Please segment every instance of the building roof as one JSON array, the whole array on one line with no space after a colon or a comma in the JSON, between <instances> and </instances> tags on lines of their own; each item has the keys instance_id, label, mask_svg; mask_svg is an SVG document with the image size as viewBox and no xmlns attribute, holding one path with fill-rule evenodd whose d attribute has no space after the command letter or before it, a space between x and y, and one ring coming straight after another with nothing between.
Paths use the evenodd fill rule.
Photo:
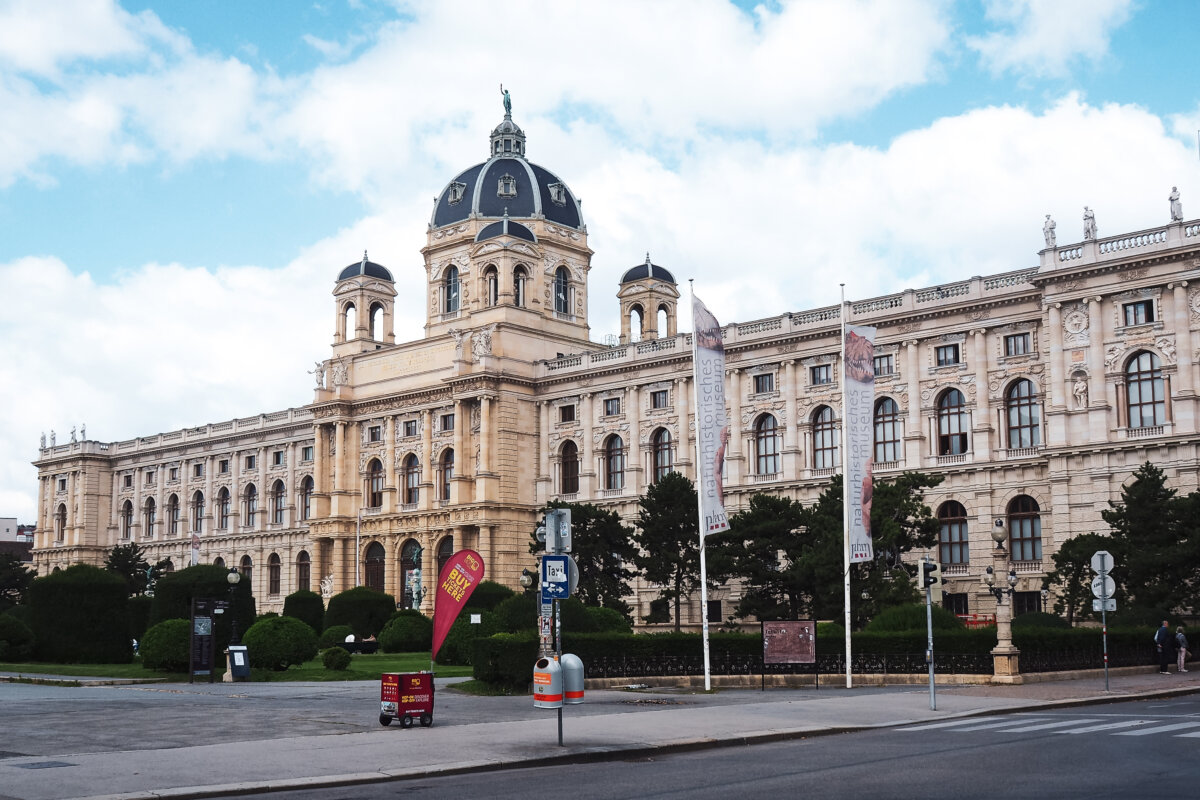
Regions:
<instances>
[{"instance_id":1,"label":"building roof","mask_svg":"<svg viewBox=\"0 0 1200 800\"><path fill-rule=\"evenodd\" d=\"M366 249L360 262L345 267L339 274L337 280L339 281L361 275L382 279L390 282L394 280L390 271L381 265L368 260Z\"/></svg>"},{"instance_id":2,"label":"building roof","mask_svg":"<svg viewBox=\"0 0 1200 800\"><path fill-rule=\"evenodd\" d=\"M622 277L620 283L626 283L647 278L665 281L675 286L676 281L671 273L663 267L651 263L648 252L645 262L627 270Z\"/></svg>"}]
</instances>

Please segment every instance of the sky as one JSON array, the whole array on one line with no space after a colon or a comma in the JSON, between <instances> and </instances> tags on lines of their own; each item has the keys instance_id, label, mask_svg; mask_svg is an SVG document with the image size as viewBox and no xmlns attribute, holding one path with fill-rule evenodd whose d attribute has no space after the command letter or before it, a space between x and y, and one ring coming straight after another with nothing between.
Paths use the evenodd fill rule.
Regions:
<instances>
[{"instance_id":1,"label":"sky","mask_svg":"<svg viewBox=\"0 0 1200 800\"><path fill-rule=\"evenodd\" d=\"M38 436L86 425L88 439L113 441L311 403L311 365L331 352L334 277L366 250L397 277L397 340L424 335L422 248L433 199L458 172L487 158L488 134L503 116L499 84L511 92L514 120L526 131L529 158L559 175L582 201L592 249L590 320L593 341L618 331L617 280L646 255L695 287L721 322L752 320L837 303L841 281L850 300L1037 265L1044 214L1054 215L1060 245L1082 239L1082 207L1094 209L1100 238L1167 222L1170 187L1179 186L1187 220L1200 208L1200 69L1194 51L1200 4L1187 0L777 0L433 1L379 0L206 0L0 0L0 294L8 312L0 316L0 516L35 522Z\"/></svg>"}]
</instances>

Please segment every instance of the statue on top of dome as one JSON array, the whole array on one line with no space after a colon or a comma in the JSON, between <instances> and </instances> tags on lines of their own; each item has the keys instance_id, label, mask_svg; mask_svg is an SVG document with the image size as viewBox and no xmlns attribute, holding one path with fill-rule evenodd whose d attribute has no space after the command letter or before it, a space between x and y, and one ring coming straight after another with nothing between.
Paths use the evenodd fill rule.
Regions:
<instances>
[{"instance_id":1,"label":"statue on top of dome","mask_svg":"<svg viewBox=\"0 0 1200 800\"><path fill-rule=\"evenodd\" d=\"M510 94L506 89L505 91L501 82L500 86L500 90L503 96L503 104L506 116L511 116L511 101Z\"/></svg>"}]
</instances>

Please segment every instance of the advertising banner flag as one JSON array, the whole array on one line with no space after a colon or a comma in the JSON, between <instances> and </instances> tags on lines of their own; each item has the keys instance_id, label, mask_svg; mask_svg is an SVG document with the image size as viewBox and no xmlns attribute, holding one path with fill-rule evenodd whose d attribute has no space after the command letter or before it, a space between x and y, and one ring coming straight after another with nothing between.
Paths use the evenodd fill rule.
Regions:
<instances>
[{"instance_id":1,"label":"advertising banner flag","mask_svg":"<svg viewBox=\"0 0 1200 800\"><path fill-rule=\"evenodd\" d=\"M435 658L447 634L460 613L464 605L484 575L484 562L479 554L471 550L462 550L452 555L441 572L435 596L435 602L431 659Z\"/></svg>"},{"instance_id":2,"label":"advertising banner flag","mask_svg":"<svg viewBox=\"0 0 1200 800\"><path fill-rule=\"evenodd\" d=\"M849 539L850 563L873 560L873 552L870 521L873 485L874 340L876 329L872 327L846 326L843 353L843 374L844 418L846 450L844 456L844 476L848 514L847 535Z\"/></svg>"},{"instance_id":3,"label":"advertising banner flag","mask_svg":"<svg viewBox=\"0 0 1200 800\"><path fill-rule=\"evenodd\" d=\"M723 471L725 454L730 434L726 413L724 393L724 379L725 357L721 328L718 322L699 299L693 295L693 358L696 393L696 432L699 482L697 486L701 518L701 537L729 529L729 525L723 502Z\"/></svg>"}]
</instances>

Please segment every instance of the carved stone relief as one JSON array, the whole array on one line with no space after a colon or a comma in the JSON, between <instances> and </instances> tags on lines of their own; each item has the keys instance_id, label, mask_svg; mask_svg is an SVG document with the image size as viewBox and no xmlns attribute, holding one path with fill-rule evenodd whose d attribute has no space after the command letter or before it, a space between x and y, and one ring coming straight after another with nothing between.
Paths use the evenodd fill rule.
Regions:
<instances>
[{"instance_id":1,"label":"carved stone relief","mask_svg":"<svg viewBox=\"0 0 1200 800\"><path fill-rule=\"evenodd\" d=\"M1064 345L1069 346L1077 346L1089 344L1090 339L1090 321L1086 306L1082 304L1076 304L1066 311L1062 318Z\"/></svg>"}]
</instances>

